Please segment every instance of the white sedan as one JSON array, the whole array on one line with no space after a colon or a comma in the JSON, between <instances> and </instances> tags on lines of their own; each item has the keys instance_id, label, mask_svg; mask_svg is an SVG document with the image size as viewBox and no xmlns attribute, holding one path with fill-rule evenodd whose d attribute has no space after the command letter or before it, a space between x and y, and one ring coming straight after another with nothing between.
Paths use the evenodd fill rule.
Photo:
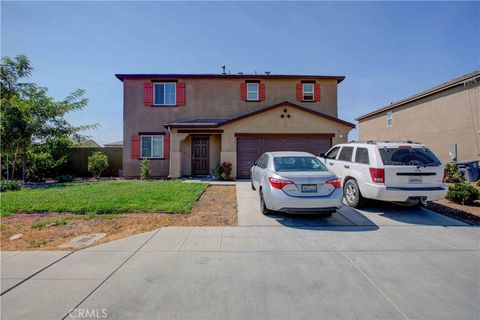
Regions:
<instances>
[{"instance_id":1,"label":"white sedan","mask_svg":"<svg viewBox=\"0 0 480 320\"><path fill-rule=\"evenodd\" d=\"M267 214L273 211L278 211L290 213L320 213L331 214L341 207L343 194L340 179L332 172L327 169L314 155L304 152L268 152L261 155L251 168L251 177L252 189L258 190L260 199L260 208L263 214Z\"/></svg>"}]
</instances>

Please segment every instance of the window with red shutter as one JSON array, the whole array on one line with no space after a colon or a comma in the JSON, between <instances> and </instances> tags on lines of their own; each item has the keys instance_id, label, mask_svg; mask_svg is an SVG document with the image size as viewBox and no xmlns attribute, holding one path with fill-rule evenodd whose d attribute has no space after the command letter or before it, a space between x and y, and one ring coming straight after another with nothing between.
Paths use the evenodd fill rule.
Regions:
<instances>
[{"instance_id":1,"label":"window with red shutter","mask_svg":"<svg viewBox=\"0 0 480 320\"><path fill-rule=\"evenodd\" d=\"M140 139L139 135L133 135L131 138L131 158L134 159L139 159L140 157Z\"/></svg>"},{"instance_id":2,"label":"window with red shutter","mask_svg":"<svg viewBox=\"0 0 480 320\"><path fill-rule=\"evenodd\" d=\"M320 101L321 96L320 93L320 83L319 85L318 83L314 85L314 97L315 101Z\"/></svg>"},{"instance_id":3,"label":"window with red shutter","mask_svg":"<svg viewBox=\"0 0 480 320\"><path fill-rule=\"evenodd\" d=\"M264 101L265 99L265 85L264 83L260 83L259 86L259 99L260 101Z\"/></svg>"},{"instance_id":4,"label":"window with red shutter","mask_svg":"<svg viewBox=\"0 0 480 320\"><path fill-rule=\"evenodd\" d=\"M151 82L145 82L144 85L144 105L147 106L152 106L153 104L153 83Z\"/></svg>"},{"instance_id":5,"label":"window with red shutter","mask_svg":"<svg viewBox=\"0 0 480 320\"><path fill-rule=\"evenodd\" d=\"M302 83L297 83L296 86L296 100L298 101L302 101L303 99L303 90Z\"/></svg>"},{"instance_id":6,"label":"window with red shutter","mask_svg":"<svg viewBox=\"0 0 480 320\"><path fill-rule=\"evenodd\" d=\"M247 84L245 83L241 83L240 90L241 88L241 99L242 101L246 101L247 99Z\"/></svg>"},{"instance_id":7,"label":"window with red shutter","mask_svg":"<svg viewBox=\"0 0 480 320\"><path fill-rule=\"evenodd\" d=\"M185 96L185 83L183 82L178 82L176 86L176 103L178 106L182 106L185 105L186 101Z\"/></svg>"}]
</instances>

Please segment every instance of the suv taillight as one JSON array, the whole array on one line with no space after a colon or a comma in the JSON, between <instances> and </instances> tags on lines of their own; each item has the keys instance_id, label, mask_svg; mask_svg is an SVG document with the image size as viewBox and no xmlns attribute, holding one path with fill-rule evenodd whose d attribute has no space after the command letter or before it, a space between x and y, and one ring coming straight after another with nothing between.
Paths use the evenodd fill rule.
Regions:
<instances>
[{"instance_id":1,"label":"suv taillight","mask_svg":"<svg viewBox=\"0 0 480 320\"><path fill-rule=\"evenodd\" d=\"M270 184L273 188L280 189L281 189L287 185L292 184L294 184L294 182L287 180L283 179L275 178L270 177L268 180L269 180Z\"/></svg>"},{"instance_id":2,"label":"suv taillight","mask_svg":"<svg viewBox=\"0 0 480 320\"><path fill-rule=\"evenodd\" d=\"M328 180L324 183L327 184L331 184L336 189L342 188L341 187L341 180L340 178L336 178L334 179Z\"/></svg>"},{"instance_id":3,"label":"suv taillight","mask_svg":"<svg viewBox=\"0 0 480 320\"><path fill-rule=\"evenodd\" d=\"M378 183L384 183L385 181L385 172L383 168L369 168L370 174L373 182Z\"/></svg>"}]
</instances>

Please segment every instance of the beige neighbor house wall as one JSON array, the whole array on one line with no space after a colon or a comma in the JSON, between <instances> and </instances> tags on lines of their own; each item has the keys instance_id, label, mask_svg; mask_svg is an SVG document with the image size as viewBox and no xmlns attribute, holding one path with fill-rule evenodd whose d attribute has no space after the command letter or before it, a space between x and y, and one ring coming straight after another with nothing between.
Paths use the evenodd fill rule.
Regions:
<instances>
[{"instance_id":1,"label":"beige neighbor house wall","mask_svg":"<svg viewBox=\"0 0 480 320\"><path fill-rule=\"evenodd\" d=\"M313 110L321 112L331 116L337 117L337 79L315 79L316 83L320 83L321 93L321 99L317 102L296 102L296 84L300 83L301 79L260 79L265 85L266 100L259 102L245 102L240 99L240 85L250 78L223 78L176 78L174 79L185 83L185 89L186 105L176 107L156 107L144 106L144 82L150 82L151 78L137 79L123 79L124 89L123 138L124 142L123 157L123 173L125 177L139 177L139 159L131 159L131 137L141 132L167 132L164 123L184 121L195 119L216 119L231 118L235 116L253 111L284 101L290 101ZM169 166L170 160L154 160L150 161L152 176L157 177L165 177L169 175ZM180 162L179 167L188 174L190 164ZM217 142L213 142L210 149L212 153ZM214 163L213 159L210 164Z\"/></svg>"},{"instance_id":2,"label":"beige neighbor house wall","mask_svg":"<svg viewBox=\"0 0 480 320\"><path fill-rule=\"evenodd\" d=\"M459 161L480 159L479 145L480 141L480 81L474 85L465 87L461 85L434 94L393 109L393 123L391 127L387 127L386 118L387 111L359 120L359 140L409 140L418 141L426 144L440 157L443 162L450 162L448 145L457 143L457 157Z\"/></svg>"}]
</instances>

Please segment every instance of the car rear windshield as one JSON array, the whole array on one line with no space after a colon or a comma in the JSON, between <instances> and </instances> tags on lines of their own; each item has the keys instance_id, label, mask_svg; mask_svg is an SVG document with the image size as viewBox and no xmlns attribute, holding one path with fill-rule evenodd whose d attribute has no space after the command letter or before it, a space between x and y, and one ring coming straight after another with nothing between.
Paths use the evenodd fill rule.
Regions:
<instances>
[{"instance_id":1,"label":"car rear windshield","mask_svg":"<svg viewBox=\"0 0 480 320\"><path fill-rule=\"evenodd\" d=\"M274 163L275 171L280 172L288 172L311 171L327 171L326 167L316 158L314 157L290 156L286 156L282 157L274 157Z\"/></svg>"},{"instance_id":2,"label":"car rear windshield","mask_svg":"<svg viewBox=\"0 0 480 320\"><path fill-rule=\"evenodd\" d=\"M437 157L427 148L423 147L419 148L403 147L389 148L385 147L379 149L380 154L384 165L392 165L433 166L437 166L441 164Z\"/></svg>"}]
</instances>

